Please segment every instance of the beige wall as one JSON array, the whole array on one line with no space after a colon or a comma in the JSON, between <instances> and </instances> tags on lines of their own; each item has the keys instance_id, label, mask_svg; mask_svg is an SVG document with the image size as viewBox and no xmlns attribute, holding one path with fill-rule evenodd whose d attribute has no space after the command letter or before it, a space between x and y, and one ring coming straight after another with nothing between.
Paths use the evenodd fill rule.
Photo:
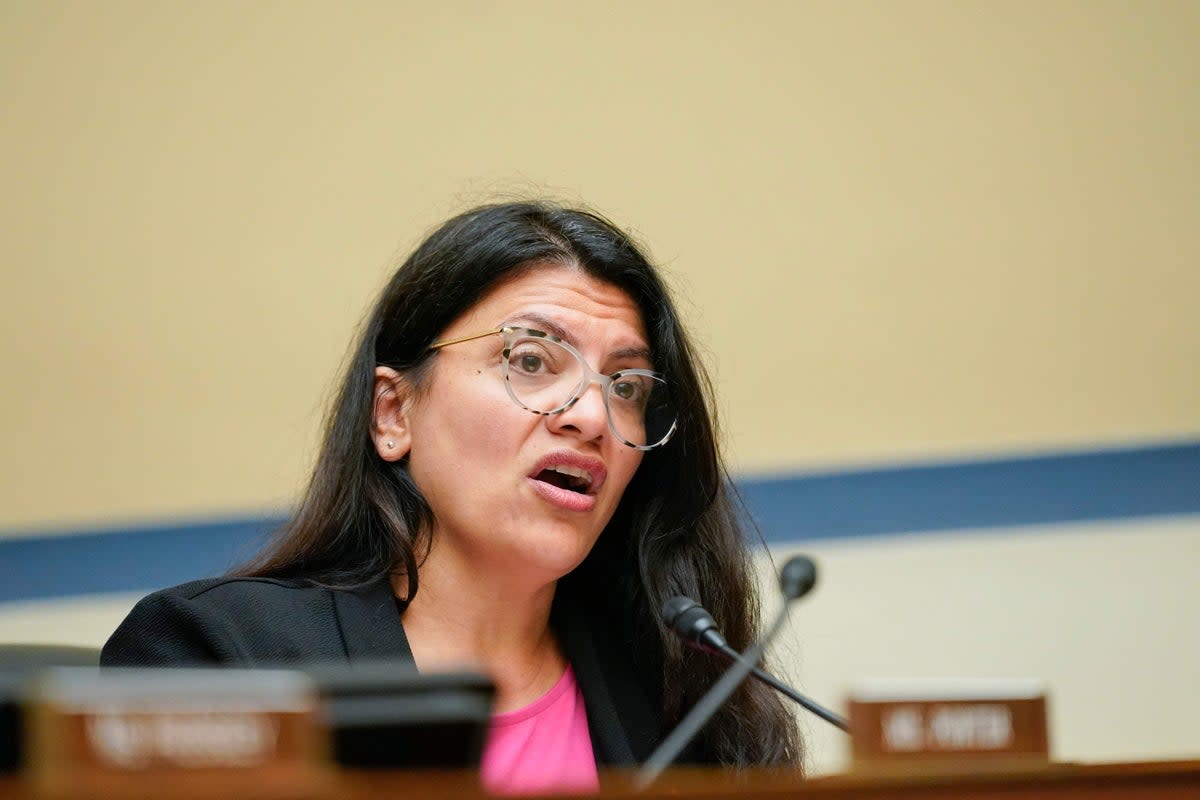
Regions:
<instances>
[{"instance_id":1,"label":"beige wall","mask_svg":"<svg viewBox=\"0 0 1200 800\"><path fill-rule=\"evenodd\" d=\"M0 399L0 530L60 527L279 507L293 497L311 456L322 402L355 325L396 254L449 213L501 191L543 189L595 204L640 233L671 274L717 374L735 465L750 471L1174 437L1200 432L1200 269L1200 108L1199 5L1192 2L998 2L621 3L617 4L8 2L0 6L0 79L6 110L1 128L0 346L8 380Z\"/></svg>"}]
</instances>

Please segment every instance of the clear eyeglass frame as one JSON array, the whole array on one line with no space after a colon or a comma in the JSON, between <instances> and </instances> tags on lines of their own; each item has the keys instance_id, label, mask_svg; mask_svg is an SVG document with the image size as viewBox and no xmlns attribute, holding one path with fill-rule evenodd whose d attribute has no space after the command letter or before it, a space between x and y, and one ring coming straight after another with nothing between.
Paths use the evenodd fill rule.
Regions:
<instances>
[{"instance_id":1,"label":"clear eyeglass frame","mask_svg":"<svg viewBox=\"0 0 1200 800\"><path fill-rule=\"evenodd\" d=\"M609 375L602 374L592 368L580 352L561 338L536 329L514 326L503 326L498 328L434 343L429 346L429 350L437 350L452 345L495 335L504 337L504 353L501 358L501 368L507 393L516 405L534 414L550 416L562 413L573 406L594 382L600 386L604 403L609 430L621 443L632 448L644 451L652 450L666 443L678 428L678 419L674 418L665 434L654 443L639 445L626 438L616 427L609 399L614 383L625 376L645 376L666 383L664 375L655 371L636 368L620 370ZM556 344L572 355L580 365L582 378L569 398L559 406L548 410L543 410L530 407L516 394L509 376L509 361L507 356L516 341L523 337L548 340Z\"/></svg>"}]
</instances>

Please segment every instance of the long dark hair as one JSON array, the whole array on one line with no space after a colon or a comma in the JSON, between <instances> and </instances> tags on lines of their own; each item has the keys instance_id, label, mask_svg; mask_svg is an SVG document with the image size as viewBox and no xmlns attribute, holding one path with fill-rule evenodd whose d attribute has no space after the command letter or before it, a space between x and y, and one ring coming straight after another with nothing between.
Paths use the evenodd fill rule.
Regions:
<instances>
[{"instance_id":1,"label":"long dark hair","mask_svg":"<svg viewBox=\"0 0 1200 800\"><path fill-rule=\"evenodd\" d=\"M719 453L711 385L684 332L666 288L655 269L626 234L597 214L538 201L482 206L449 220L420 244L389 281L367 321L330 414L320 454L301 506L273 544L239 574L307 579L329 586L356 586L395 572L406 576L410 598L418 591L421 535L431 530L432 512L410 477L405 463L379 459L371 438L375 367L383 364L405 373L419 388L433 357L429 348L442 331L500 281L538 264L569 264L626 292L641 311L656 368L667 375L679 413L678 431L666 445L647 453L604 532L583 564L560 582L560 592L595 582L604 592L572 592L576 596L600 596L620 606L621 618L637 620L628 636L641 667L649 666L661 695L663 725L672 726L722 671L718 659L690 656L660 621L661 603L674 594L687 594L707 607L732 646L742 651L755 637L760 616L747 540ZM703 757L738 765L781 764L799 766L802 752L794 721L773 692L755 683L742 688L701 735Z\"/></svg>"}]
</instances>

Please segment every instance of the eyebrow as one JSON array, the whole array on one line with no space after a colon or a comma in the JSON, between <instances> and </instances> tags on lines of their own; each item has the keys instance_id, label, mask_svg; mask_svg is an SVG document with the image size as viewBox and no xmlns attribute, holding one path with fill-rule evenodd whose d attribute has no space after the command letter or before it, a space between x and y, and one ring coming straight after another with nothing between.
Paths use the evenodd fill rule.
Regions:
<instances>
[{"instance_id":1,"label":"eyebrow","mask_svg":"<svg viewBox=\"0 0 1200 800\"><path fill-rule=\"evenodd\" d=\"M529 312L517 315L514 319L531 323L537 329L568 342L577 348L579 344L569 331L568 331L551 319L535 312ZM607 354L608 358L643 358L648 362L653 363L651 351L646 347L630 347L618 349Z\"/></svg>"}]
</instances>

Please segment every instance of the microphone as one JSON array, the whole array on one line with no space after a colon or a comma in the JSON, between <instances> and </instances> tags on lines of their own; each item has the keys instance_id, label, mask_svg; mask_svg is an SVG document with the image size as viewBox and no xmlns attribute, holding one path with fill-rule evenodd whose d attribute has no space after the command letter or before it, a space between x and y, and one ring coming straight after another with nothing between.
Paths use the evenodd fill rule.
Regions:
<instances>
[{"instance_id":1,"label":"microphone","mask_svg":"<svg viewBox=\"0 0 1200 800\"><path fill-rule=\"evenodd\" d=\"M635 786L639 791L648 788L675 759L749 674L753 672L765 649L776 635L786 620L789 604L812 588L815 583L816 569L812 561L805 556L795 556L786 563L780 574L780 585L785 601L779 613L762 639L747 649L697 703L649 757L635 779ZM684 618L688 625L709 644L713 641L712 632L721 637L710 618L707 625L694 613L694 608L699 608L693 601L690 608L679 602L671 608L675 619Z\"/></svg>"},{"instance_id":2,"label":"microphone","mask_svg":"<svg viewBox=\"0 0 1200 800\"><path fill-rule=\"evenodd\" d=\"M665 602L662 609L663 619L667 627L687 642L699 649L709 652L724 652L729 646L717 628L710 614L705 609L687 596L674 596Z\"/></svg>"},{"instance_id":3,"label":"microphone","mask_svg":"<svg viewBox=\"0 0 1200 800\"><path fill-rule=\"evenodd\" d=\"M736 653L728 644L717 628L710 614L701 606L687 596L674 596L664 603L662 611L665 624L687 641L708 652ZM816 566L807 556L795 556L786 563L780 573L780 587L786 602L800 598L812 590L816 582Z\"/></svg>"},{"instance_id":4,"label":"microphone","mask_svg":"<svg viewBox=\"0 0 1200 800\"><path fill-rule=\"evenodd\" d=\"M720 654L736 663L743 657L728 644L720 633L707 610L689 598L677 595L666 602L663 609L665 622L678 636L699 649ZM811 712L844 731L849 731L847 720L794 689L764 670L754 667L751 673L755 678L777 690Z\"/></svg>"},{"instance_id":5,"label":"microphone","mask_svg":"<svg viewBox=\"0 0 1200 800\"><path fill-rule=\"evenodd\" d=\"M816 583L817 575L815 563L808 556L798 555L788 560L780 572L780 578L781 590L786 601L798 599L813 589Z\"/></svg>"}]
</instances>

